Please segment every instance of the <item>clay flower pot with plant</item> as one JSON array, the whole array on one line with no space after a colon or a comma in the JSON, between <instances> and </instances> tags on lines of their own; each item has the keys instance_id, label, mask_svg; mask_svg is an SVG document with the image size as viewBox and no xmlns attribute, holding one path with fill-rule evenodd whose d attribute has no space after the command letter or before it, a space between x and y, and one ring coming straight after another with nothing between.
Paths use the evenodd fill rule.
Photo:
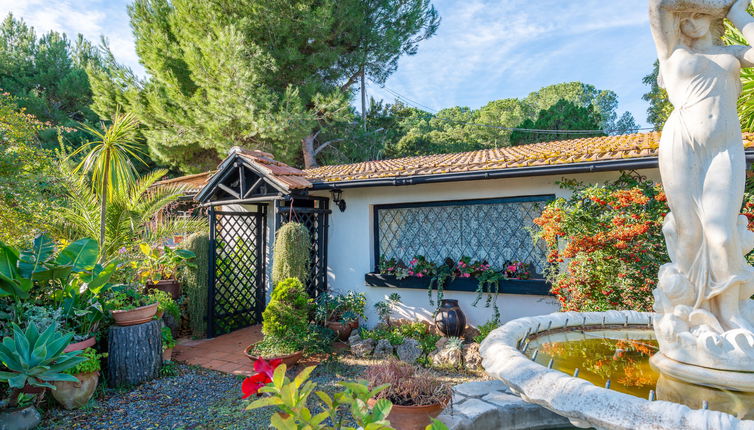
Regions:
<instances>
[{"instance_id":1,"label":"clay flower pot with plant","mask_svg":"<svg viewBox=\"0 0 754 430\"><path fill-rule=\"evenodd\" d=\"M163 326L161 329L162 347L163 353L162 355L163 361L172 361L172 356L174 347L176 346L176 342L169 327Z\"/></svg>"},{"instance_id":2,"label":"clay flower pot with plant","mask_svg":"<svg viewBox=\"0 0 754 430\"><path fill-rule=\"evenodd\" d=\"M65 371L66 374L73 375L78 381L58 381L54 382L55 388L51 393L57 402L67 409L73 409L80 408L87 404L91 398L97 387L99 379L101 367L101 358L107 357L107 354L100 354L92 348L88 348L81 354L86 360Z\"/></svg>"},{"instance_id":3,"label":"clay flower pot with plant","mask_svg":"<svg viewBox=\"0 0 754 430\"><path fill-rule=\"evenodd\" d=\"M263 328L264 340L247 347L244 351L251 361L255 362L260 358L267 360L279 359L287 365L292 365L298 362L303 355L310 330L308 316L311 310L312 304L303 284L297 278L288 278L276 285L272 293L270 302L263 313Z\"/></svg>"},{"instance_id":4,"label":"clay flower pot with plant","mask_svg":"<svg viewBox=\"0 0 754 430\"><path fill-rule=\"evenodd\" d=\"M175 301L181 295L181 285L177 278L177 273L181 267L196 267L192 261L196 257L193 252L183 249L173 249L167 246L161 247L150 247L146 242L139 245L143 258L137 262L137 272L139 277L145 284L147 290L156 289L163 291L170 294Z\"/></svg>"},{"instance_id":5,"label":"clay flower pot with plant","mask_svg":"<svg viewBox=\"0 0 754 430\"><path fill-rule=\"evenodd\" d=\"M383 365L370 367L366 372L365 377L371 390L388 384L390 385L367 402L371 407L382 399L389 400L393 405L387 418L396 430L420 430L431 424L433 419L437 417L451 400L452 390L449 385L439 380L426 370L417 368L407 363L392 359Z\"/></svg>"},{"instance_id":6,"label":"clay flower pot with plant","mask_svg":"<svg viewBox=\"0 0 754 430\"><path fill-rule=\"evenodd\" d=\"M111 313L116 325L123 326L127 326L140 324L148 322L155 316L158 309L158 302L153 298L143 294L133 287L126 286L114 291L106 306L111 309Z\"/></svg>"},{"instance_id":7,"label":"clay flower pot with plant","mask_svg":"<svg viewBox=\"0 0 754 430\"><path fill-rule=\"evenodd\" d=\"M315 311L315 317L318 323L334 331L339 339L343 341L347 340L353 330L359 327L359 318L366 319L364 311L366 304L366 296L362 293L357 293L350 291L345 294L341 294L330 292L323 292L317 299Z\"/></svg>"}]
</instances>

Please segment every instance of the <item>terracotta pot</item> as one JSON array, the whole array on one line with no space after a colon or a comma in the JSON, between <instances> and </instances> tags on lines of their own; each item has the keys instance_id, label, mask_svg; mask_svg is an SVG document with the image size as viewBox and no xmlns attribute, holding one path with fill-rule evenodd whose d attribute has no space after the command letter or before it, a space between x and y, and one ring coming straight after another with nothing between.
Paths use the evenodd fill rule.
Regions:
<instances>
[{"instance_id":1,"label":"terracotta pot","mask_svg":"<svg viewBox=\"0 0 754 430\"><path fill-rule=\"evenodd\" d=\"M162 355L163 361L172 361L173 348L172 347L164 350L163 351Z\"/></svg>"},{"instance_id":2,"label":"terracotta pot","mask_svg":"<svg viewBox=\"0 0 754 430\"><path fill-rule=\"evenodd\" d=\"M156 302L152 304L129 310L113 310L111 313L115 321L116 325L123 326L127 326L140 324L148 322L152 320L156 313L158 305Z\"/></svg>"},{"instance_id":3,"label":"terracotta pot","mask_svg":"<svg viewBox=\"0 0 754 430\"><path fill-rule=\"evenodd\" d=\"M175 279L168 279L164 280L160 280L155 283L146 283L146 290L148 291L153 289L157 289L171 294L172 298L176 300L180 297L181 291L181 286L180 282Z\"/></svg>"},{"instance_id":4,"label":"terracotta pot","mask_svg":"<svg viewBox=\"0 0 754 430\"><path fill-rule=\"evenodd\" d=\"M66 409L74 409L82 407L87 404L89 400L92 396L97 386L99 377L99 371L84 373L75 375L79 382L59 381L54 383L56 389L51 391L54 398Z\"/></svg>"},{"instance_id":5,"label":"terracotta pot","mask_svg":"<svg viewBox=\"0 0 754 430\"><path fill-rule=\"evenodd\" d=\"M460 337L462 336L466 326L466 318L458 304L458 300L447 299L443 299L435 317L435 324L438 330L444 335L448 337Z\"/></svg>"},{"instance_id":6,"label":"terracotta pot","mask_svg":"<svg viewBox=\"0 0 754 430\"><path fill-rule=\"evenodd\" d=\"M276 359L281 359L283 364L289 367L295 365L301 359L303 355L303 351L299 351L294 353L287 355L276 357L261 357L268 361ZM253 355L249 352L256 344L252 344L245 349L244 353L253 363L260 357Z\"/></svg>"},{"instance_id":7,"label":"terracotta pot","mask_svg":"<svg viewBox=\"0 0 754 430\"><path fill-rule=\"evenodd\" d=\"M393 405L391 411L387 417L387 419L396 430L422 430L433 421L431 420L437 417L443 410L448 402L443 402L422 406L407 406ZM369 407L373 407L376 402L376 399L369 399L368 402Z\"/></svg>"},{"instance_id":8,"label":"terracotta pot","mask_svg":"<svg viewBox=\"0 0 754 430\"><path fill-rule=\"evenodd\" d=\"M339 339L342 341L347 341L351 334L353 330L359 328L359 323L357 319L348 323L343 323L335 321L331 321L326 323L326 327L334 331Z\"/></svg>"},{"instance_id":9,"label":"terracotta pot","mask_svg":"<svg viewBox=\"0 0 754 430\"><path fill-rule=\"evenodd\" d=\"M95 345L96 341L95 337L92 336L82 341L74 343L69 344L64 350L64 352L70 352L82 350L91 347Z\"/></svg>"}]
</instances>

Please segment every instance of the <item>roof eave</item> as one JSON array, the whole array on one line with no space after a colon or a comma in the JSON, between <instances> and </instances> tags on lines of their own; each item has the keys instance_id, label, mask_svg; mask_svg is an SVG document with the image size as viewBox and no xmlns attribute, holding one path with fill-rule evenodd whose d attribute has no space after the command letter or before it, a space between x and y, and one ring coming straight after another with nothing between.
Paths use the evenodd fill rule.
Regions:
<instances>
[{"instance_id":1,"label":"roof eave","mask_svg":"<svg viewBox=\"0 0 754 430\"><path fill-rule=\"evenodd\" d=\"M643 157L628 159L599 161L579 163L549 165L513 168L494 169L479 171L410 176L395 176L383 178L325 182L314 182L312 191L321 190L328 190L338 188L353 188L387 186L399 186L449 182L525 177L602 172L654 168L658 168L658 157ZM748 162L754 161L754 150L746 150L746 157Z\"/></svg>"}]
</instances>

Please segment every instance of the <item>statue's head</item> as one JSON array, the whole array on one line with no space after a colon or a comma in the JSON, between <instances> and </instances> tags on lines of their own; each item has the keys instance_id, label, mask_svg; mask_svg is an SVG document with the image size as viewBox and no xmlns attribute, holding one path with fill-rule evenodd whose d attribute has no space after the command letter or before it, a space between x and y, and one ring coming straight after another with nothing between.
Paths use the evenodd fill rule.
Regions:
<instances>
[{"instance_id":1,"label":"statue's head","mask_svg":"<svg viewBox=\"0 0 754 430\"><path fill-rule=\"evenodd\" d=\"M686 12L679 15L680 31L683 36L692 40L701 39L709 35L714 44L723 44L721 39L724 32L724 27L723 20L717 16L709 14L697 12Z\"/></svg>"}]
</instances>

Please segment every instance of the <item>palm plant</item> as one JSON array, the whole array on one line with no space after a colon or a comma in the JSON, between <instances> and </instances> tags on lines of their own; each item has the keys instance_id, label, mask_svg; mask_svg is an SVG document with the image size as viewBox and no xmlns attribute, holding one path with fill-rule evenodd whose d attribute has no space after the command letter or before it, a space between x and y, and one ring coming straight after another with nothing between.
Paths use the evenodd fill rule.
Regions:
<instances>
[{"instance_id":1,"label":"palm plant","mask_svg":"<svg viewBox=\"0 0 754 430\"><path fill-rule=\"evenodd\" d=\"M754 131L754 105L751 101L754 96L754 69L748 68L742 68L740 75L742 90L738 102L738 111L743 131ZM726 45L749 45L749 42L744 38L743 34L728 21L726 19L725 24L725 32L723 39ZM750 6L747 11L753 14L754 8Z\"/></svg>"},{"instance_id":2,"label":"palm plant","mask_svg":"<svg viewBox=\"0 0 754 430\"><path fill-rule=\"evenodd\" d=\"M134 180L123 183L114 190L104 216L105 226L105 235L100 248L100 258L106 260L116 255L121 248L130 248L139 243L154 244L174 235L206 230L207 223L206 219L162 216L155 216L185 193L185 186L173 184L154 186L157 181L167 173L163 168L144 175ZM69 196L68 207L61 210L60 234L68 238L95 236L100 228L100 214L99 197L89 184L85 176L74 174L66 186Z\"/></svg>"},{"instance_id":3,"label":"palm plant","mask_svg":"<svg viewBox=\"0 0 754 430\"><path fill-rule=\"evenodd\" d=\"M85 158L74 168L74 173L83 171L91 174L91 185L99 197L100 202L99 223L99 234L91 237L100 237L100 247L105 243L106 229L107 203L112 200L118 189L131 182L135 175L135 168L132 162L132 158L147 164L139 157L142 152L140 145L136 143L136 134L138 127L138 122L134 115L130 113L123 114L117 113L113 118L112 123L101 131L83 123L82 128L91 134L95 139L83 145L70 154L69 158L73 158L85 153Z\"/></svg>"}]
</instances>

